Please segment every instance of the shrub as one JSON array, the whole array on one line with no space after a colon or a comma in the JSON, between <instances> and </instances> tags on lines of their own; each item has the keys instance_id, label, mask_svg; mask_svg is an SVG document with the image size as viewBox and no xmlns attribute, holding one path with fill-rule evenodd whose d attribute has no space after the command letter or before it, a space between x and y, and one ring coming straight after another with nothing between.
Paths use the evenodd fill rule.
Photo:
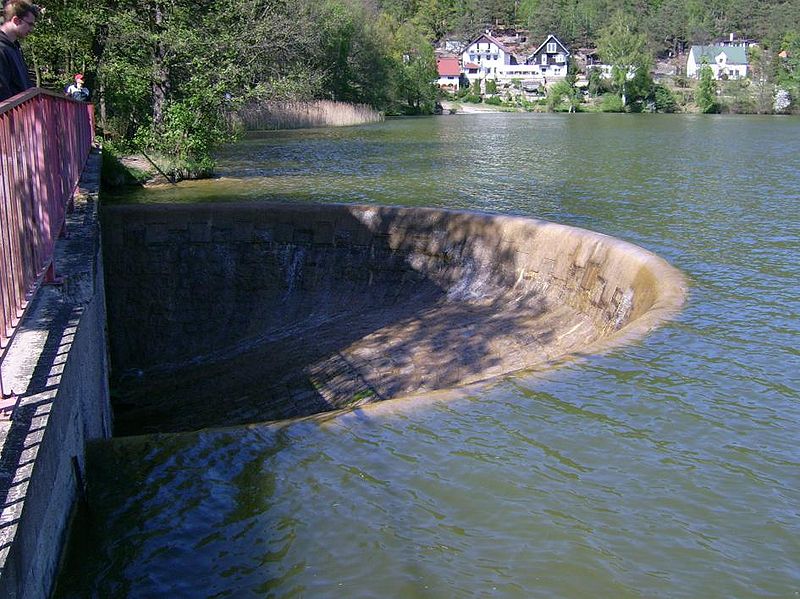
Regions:
<instances>
[{"instance_id":1,"label":"shrub","mask_svg":"<svg viewBox=\"0 0 800 599\"><path fill-rule=\"evenodd\" d=\"M624 112L624 106L621 97L613 93L607 93L602 96L600 104L600 110L604 112Z\"/></svg>"},{"instance_id":2,"label":"shrub","mask_svg":"<svg viewBox=\"0 0 800 599\"><path fill-rule=\"evenodd\" d=\"M655 110L659 112L668 113L672 113L676 111L677 103L674 95L668 88L659 84L655 84L653 91L653 101Z\"/></svg>"}]
</instances>

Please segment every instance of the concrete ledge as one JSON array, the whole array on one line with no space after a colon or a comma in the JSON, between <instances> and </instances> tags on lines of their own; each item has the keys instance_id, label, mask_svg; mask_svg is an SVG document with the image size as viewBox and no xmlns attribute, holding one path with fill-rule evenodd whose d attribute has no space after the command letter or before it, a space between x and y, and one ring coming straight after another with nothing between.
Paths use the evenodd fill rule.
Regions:
<instances>
[{"instance_id":1,"label":"concrete ledge","mask_svg":"<svg viewBox=\"0 0 800 599\"><path fill-rule=\"evenodd\" d=\"M97 210L101 155L91 154L76 194L74 211L67 216L67 238L57 241L55 258L56 270L63 284L43 287L36 295L3 363L4 385L20 397L10 420L0 422L0 583L0 596L27 598L48 597L52 589L70 515L81 490L85 441L110 436L111 420L108 387L107 349L105 329L106 312Z\"/></svg>"},{"instance_id":2,"label":"concrete ledge","mask_svg":"<svg viewBox=\"0 0 800 599\"><path fill-rule=\"evenodd\" d=\"M110 207L103 212L112 356L120 398L114 405L119 434L182 430L301 416L410 394L454 387L554 362L568 355L596 350L639 337L678 310L684 301L685 283L681 274L657 256L631 244L593 232L534 219L458 211L364 206L249 203Z\"/></svg>"}]
</instances>

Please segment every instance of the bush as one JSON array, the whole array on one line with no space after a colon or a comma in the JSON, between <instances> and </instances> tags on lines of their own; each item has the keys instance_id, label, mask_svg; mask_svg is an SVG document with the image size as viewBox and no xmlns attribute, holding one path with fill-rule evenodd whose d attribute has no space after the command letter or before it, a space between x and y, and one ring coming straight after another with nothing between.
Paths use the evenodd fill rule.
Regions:
<instances>
[{"instance_id":1,"label":"bush","mask_svg":"<svg viewBox=\"0 0 800 599\"><path fill-rule=\"evenodd\" d=\"M489 94L496 94L497 92L497 84L495 80L491 79L487 79L486 84L486 93Z\"/></svg>"},{"instance_id":2,"label":"bush","mask_svg":"<svg viewBox=\"0 0 800 599\"><path fill-rule=\"evenodd\" d=\"M495 96L493 96L486 99L485 99L484 103L490 105L496 106L500 106L503 105L503 101L499 97Z\"/></svg>"},{"instance_id":3,"label":"bush","mask_svg":"<svg viewBox=\"0 0 800 599\"><path fill-rule=\"evenodd\" d=\"M653 90L653 99L654 107L657 112L672 113L676 111L677 107L677 103L674 94L666 87L657 83Z\"/></svg>"},{"instance_id":4,"label":"bush","mask_svg":"<svg viewBox=\"0 0 800 599\"><path fill-rule=\"evenodd\" d=\"M624 106L621 97L613 93L607 93L602 96L600 104L600 110L603 112L624 112Z\"/></svg>"}]
</instances>

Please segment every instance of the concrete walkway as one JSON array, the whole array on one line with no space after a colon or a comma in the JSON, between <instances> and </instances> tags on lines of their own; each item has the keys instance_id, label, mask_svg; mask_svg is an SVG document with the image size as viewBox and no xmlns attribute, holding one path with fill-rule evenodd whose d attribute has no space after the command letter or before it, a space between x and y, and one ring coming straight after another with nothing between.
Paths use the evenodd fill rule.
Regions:
<instances>
[{"instance_id":1,"label":"concrete walkway","mask_svg":"<svg viewBox=\"0 0 800 599\"><path fill-rule=\"evenodd\" d=\"M51 592L71 512L84 484L84 448L89 439L111 436L111 418L107 378L105 323L106 318L97 205L101 157L99 153L92 153L77 190L74 211L67 215L67 238L57 241L55 255L56 271L63 283L41 287L35 296L2 365L5 387L17 393L19 400L10 418L0 422L0 597L46 598Z\"/></svg>"}]
</instances>

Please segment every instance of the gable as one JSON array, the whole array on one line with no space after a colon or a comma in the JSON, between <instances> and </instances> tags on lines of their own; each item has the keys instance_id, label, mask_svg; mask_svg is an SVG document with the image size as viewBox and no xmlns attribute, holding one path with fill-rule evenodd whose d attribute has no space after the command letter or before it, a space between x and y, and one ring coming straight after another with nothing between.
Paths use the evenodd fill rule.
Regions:
<instances>
[{"instance_id":1,"label":"gable","mask_svg":"<svg viewBox=\"0 0 800 599\"><path fill-rule=\"evenodd\" d=\"M543 53L552 54L556 54L560 53L567 57L571 54L563 43L554 35L550 34L540 46L530 55L528 60L539 56ZM548 52L548 44L555 43L555 52Z\"/></svg>"},{"instance_id":2,"label":"gable","mask_svg":"<svg viewBox=\"0 0 800 599\"><path fill-rule=\"evenodd\" d=\"M501 42L497 40L488 34L482 34L467 44L463 53L469 53L473 47L477 48L477 45L481 43L492 44L497 47L499 51L508 54L513 54L510 49Z\"/></svg>"}]
</instances>

